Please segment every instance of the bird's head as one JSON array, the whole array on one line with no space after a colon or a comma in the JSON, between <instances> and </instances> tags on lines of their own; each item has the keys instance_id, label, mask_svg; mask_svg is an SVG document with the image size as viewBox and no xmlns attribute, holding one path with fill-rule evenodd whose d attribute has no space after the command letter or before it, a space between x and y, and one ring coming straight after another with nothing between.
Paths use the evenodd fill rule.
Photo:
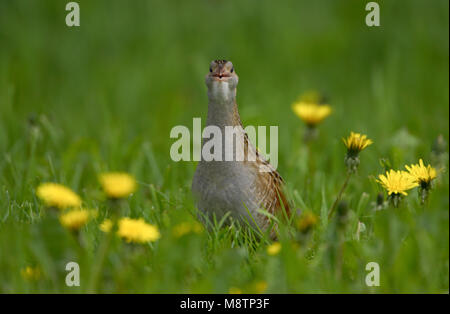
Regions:
<instances>
[{"instance_id":1,"label":"bird's head","mask_svg":"<svg viewBox=\"0 0 450 314\"><path fill-rule=\"evenodd\" d=\"M225 86L231 89L235 89L237 85L238 81L238 77L233 66L232 62L225 60L215 60L210 63L209 73L206 76L206 84L210 90L219 87L219 85L222 90Z\"/></svg>"}]
</instances>

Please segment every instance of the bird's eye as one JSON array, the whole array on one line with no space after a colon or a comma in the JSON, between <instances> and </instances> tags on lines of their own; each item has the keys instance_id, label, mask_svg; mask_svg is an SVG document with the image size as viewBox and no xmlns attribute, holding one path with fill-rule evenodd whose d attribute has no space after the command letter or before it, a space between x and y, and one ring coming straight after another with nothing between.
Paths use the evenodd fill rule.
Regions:
<instances>
[{"instance_id":1,"label":"bird's eye","mask_svg":"<svg viewBox=\"0 0 450 314\"><path fill-rule=\"evenodd\" d=\"M230 71L230 73L233 73L234 71L234 67L232 67Z\"/></svg>"},{"instance_id":2,"label":"bird's eye","mask_svg":"<svg viewBox=\"0 0 450 314\"><path fill-rule=\"evenodd\" d=\"M209 70L209 72L212 72L212 67L210 67Z\"/></svg>"}]
</instances>

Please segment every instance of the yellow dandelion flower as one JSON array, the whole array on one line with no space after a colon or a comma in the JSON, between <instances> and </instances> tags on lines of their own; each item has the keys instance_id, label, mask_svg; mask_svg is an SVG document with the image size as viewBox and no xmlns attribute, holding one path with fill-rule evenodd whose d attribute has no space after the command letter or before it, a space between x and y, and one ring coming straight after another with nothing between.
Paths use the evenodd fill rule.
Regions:
<instances>
[{"instance_id":1,"label":"yellow dandelion flower","mask_svg":"<svg viewBox=\"0 0 450 314\"><path fill-rule=\"evenodd\" d=\"M62 214L61 215L59 219L60 219L60 223L66 228L72 231L78 231L81 227L85 225L91 217L91 213L89 210L83 209L75 209Z\"/></svg>"},{"instance_id":2,"label":"yellow dandelion flower","mask_svg":"<svg viewBox=\"0 0 450 314\"><path fill-rule=\"evenodd\" d=\"M282 247L280 242L275 242L273 243L267 247L267 254L271 255L273 256L278 254L281 250Z\"/></svg>"},{"instance_id":3,"label":"yellow dandelion flower","mask_svg":"<svg viewBox=\"0 0 450 314\"><path fill-rule=\"evenodd\" d=\"M258 293L262 293L266 291L268 286L267 282L262 280L263 281L259 281L254 284L254 288L257 294Z\"/></svg>"},{"instance_id":4,"label":"yellow dandelion flower","mask_svg":"<svg viewBox=\"0 0 450 314\"><path fill-rule=\"evenodd\" d=\"M179 237L178 238L190 233L200 233L203 231L203 227L198 223L197 222L193 223L186 222L182 222L174 227L172 231L175 237Z\"/></svg>"},{"instance_id":5,"label":"yellow dandelion flower","mask_svg":"<svg viewBox=\"0 0 450 314\"><path fill-rule=\"evenodd\" d=\"M391 170L384 175L380 174L378 182L387 190L389 195L395 194L397 195L401 194L403 195L407 195L406 191L418 186L418 183L416 182L414 177L405 171L395 171L391 169Z\"/></svg>"},{"instance_id":6,"label":"yellow dandelion flower","mask_svg":"<svg viewBox=\"0 0 450 314\"><path fill-rule=\"evenodd\" d=\"M21 275L25 280L34 281L40 279L41 275L41 272L39 268L38 267L34 267L28 266L22 269L21 270Z\"/></svg>"},{"instance_id":7,"label":"yellow dandelion flower","mask_svg":"<svg viewBox=\"0 0 450 314\"><path fill-rule=\"evenodd\" d=\"M110 232L112 228L112 224L113 225L111 220L109 219L105 219L100 225L99 227L101 231L105 232L106 233Z\"/></svg>"},{"instance_id":8,"label":"yellow dandelion flower","mask_svg":"<svg viewBox=\"0 0 450 314\"><path fill-rule=\"evenodd\" d=\"M191 232L191 225L188 223L186 221L175 226L172 231L175 237L181 237Z\"/></svg>"},{"instance_id":9,"label":"yellow dandelion flower","mask_svg":"<svg viewBox=\"0 0 450 314\"><path fill-rule=\"evenodd\" d=\"M355 173L360 163L359 154L360 152L373 143L374 142L366 137L368 136L357 133L351 132L347 138L342 139L344 143L347 148L347 153L345 159L345 163L350 174L351 173Z\"/></svg>"},{"instance_id":10,"label":"yellow dandelion flower","mask_svg":"<svg viewBox=\"0 0 450 314\"><path fill-rule=\"evenodd\" d=\"M36 192L37 196L49 207L55 207L61 209L73 207L77 207L81 206L81 200L79 196L70 189L62 185L54 183L44 183L39 185Z\"/></svg>"},{"instance_id":11,"label":"yellow dandelion flower","mask_svg":"<svg viewBox=\"0 0 450 314\"><path fill-rule=\"evenodd\" d=\"M422 159L420 159L419 164L415 164L410 166L406 165L405 168L408 170L409 174L413 176L415 180L422 188L426 188L427 189L430 187L431 181L435 179L437 176L437 172L435 168L431 167L431 165L425 166Z\"/></svg>"},{"instance_id":12,"label":"yellow dandelion flower","mask_svg":"<svg viewBox=\"0 0 450 314\"><path fill-rule=\"evenodd\" d=\"M372 144L374 142L366 137L368 136L357 133L351 132L349 137L345 138L342 139L344 143L347 148L348 155L355 156L357 155L368 146Z\"/></svg>"},{"instance_id":13,"label":"yellow dandelion flower","mask_svg":"<svg viewBox=\"0 0 450 314\"><path fill-rule=\"evenodd\" d=\"M194 222L192 225L192 231L195 233L199 234L203 232L204 230L203 225L197 222Z\"/></svg>"},{"instance_id":14,"label":"yellow dandelion flower","mask_svg":"<svg viewBox=\"0 0 450 314\"><path fill-rule=\"evenodd\" d=\"M123 217L118 222L118 227L117 234L128 242L142 243L155 241L160 238L160 234L158 229L156 226L146 223L142 218L138 219L132 219L127 217ZM113 222L109 219L105 219L99 227L101 231L106 232L110 232L113 226Z\"/></svg>"},{"instance_id":15,"label":"yellow dandelion flower","mask_svg":"<svg viewBox=\"0 0 450 314\"><path fill-rule=\"evenodd\" d=\"M298 100L301 101L309 103L318 103L316 104L322 103L324 102L324 98L318 91L314 90L308 90L301 94Z\"/></svg>"},{"instance_id":16,"label":"yellow dandelion flower","mask_svg":"<svg viewBox=\"0 0 450 314\"><path fill-rule=\"evenodd\" d=\"M242 294L242 290L236 287L230 287L229 292L229 294Z\"/></svg>"},{"instance_id":17,"label":"yellow dandelion flower","mask_svg":"<svg viewBox=\"0 0 450 314\"><path fill-rule=\"evenodd\" d=\"M142 218L138 219L133 219L126 217L120 219L118 225L118 235L122 238L129 242L141 243L157 241L160 237L159 229L156 226L146 223Z\"/></svg>"},{"instance_id":18,"label":"yellow dandelion flower","mask_svg":"<svg viewBox=\"0 0 450 314\"><path fill-rule=\"evenodd\" d=\"M312 212L308 211L303 214L298 221L298 225L297 223L298 228L300 231L305 233L309 231L313 226L317 224L318 220L317 216Z\"/></svg>"},{"instance_id":19,"label":"yellow dandelion flower","mask_svg":"<svg viewBox=\"0 0 450 314\"><path fill-rule=\"evenodd\" d=\"M99 176L99 180L105 193L106 193L108 197L113 198L123 198L127 197L131 194L136 190L136 182L133 176L126 173L116 172L112 172L108 173L104 173Z\"/></svg>"},{"instance_id":20,"label":"yellow dandelion flower","mask_svg":"<svg viewBox=\"0 0 450 314\"><path fill-rule=\"evenodd\" d=\"M324 105L313 103L301 101L293 104L293 110L296 115L305 122L308 126L313 127L321 122L330 115L332 111L330 106L325 104Z\"/></svg>"}]
</instances>

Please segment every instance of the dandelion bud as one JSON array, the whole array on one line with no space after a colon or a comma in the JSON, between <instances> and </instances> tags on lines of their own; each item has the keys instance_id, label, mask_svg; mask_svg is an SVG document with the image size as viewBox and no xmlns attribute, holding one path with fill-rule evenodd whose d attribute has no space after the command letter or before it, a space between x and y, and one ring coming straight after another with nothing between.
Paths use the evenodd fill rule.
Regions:
<instances>
[{"instance_id":1,"label":"dandelion bud","mask_svg":"<svg viewBox=\"0 0 450 314\"><path fill-rule=\"evenodd\" d=\"M383 171L387 172L392 169L392 166L390 160L386 158L382 158L379 160L380 166L385 170Z\"/></svg>"},{"instance_id":2,"label":"dandelion bud","mask_svg":"<svg viewBox=\"0 0 450 314\"><path fill-rule=\"evenodd\" d=\"M356 234L356 238L359 242L360 238L360 235L366 231L366 226L363 222L359 221L358 222Z\"/></svg>"},{"instance_id":3,"label":"dandelion bud","mask_svg":"<svg viewBox=\"0 0 450 314\"><path fill-rule=\"evenodd\" d=\"M21 270L21 275L25 280L32 281L36 281L40 279L41 277L41 271L39 267L34 267L28 266L22 269Z\"/></svg>"},{"instance_id":4,"label":"dandelion bud","mask_svg":"<svg viewBox=\"0 0 450 314\"><path fill-rule=\"evenodd\" d=\"M438 136L432 146L432 151L433 153L438 155L446 153L447 145L447 144L442 134Z\"/></svg>"},{"instance_id":5,"label":"dandelion bud","mask_svg":"<svg viewBox=\"0 0 450 314\"><path fill-rule=\"evenodd\" d=\"M358 156L349 156L347 153L347 156L345 158L345 163L349 172L354 173L356 172L360 163L360 160Z\"/></svg>"},{"instance_id":6,"label":"dandelion bud","mask_svg":"<svg viewBox=\"0 0 450 314\"><path fill-rule=\"evenodd\" d=\"M298 221L297 226L300 232L304 234L305 234L309 233L316 224L317 224L318 220L317 216L312 212L308 211L304 213L303 214Z\"/></svg>"},{"instance_id":7,"label":"dandelion bud","mask_svg":"<svg viewBox=\"0 0 450 314\"><path fill-rule=\"evenodd\" d=\"M341 227L345 225L346 222L348 217L348 213L349 209L348 202L344 200L343 200L338 203L337 208L338 220L339 224Z\"/></svg>"},{"instance_id":8,"label":"dandelion bud","mask_svg":"<svg viewBox=\"0 0 450 314\"><path fill-rule=\"evenodd\" d=\"M348 206L348 202L344 200L343 200L341 201L340 201L337 208L337 212L339 216L344 217L347 215L349 207Z\"/></svg>"},{"instance_id":9,"label":"dandelion bud","mask_svg":"<svg viewBox=\"0 0 450 314\"><path fill-rule=\"evenodd\" d=\"M401 194L392 194L390 195L389 195L388 199L391 204L394 208L398 208L400 203L401 198Z\"/></svg>"},{"instance_id":10,"label":"dandelion bud","mask_svg":"<svg viewBox=\"0 0 450 314\"><path fill-rule=\"evenodd\" d=\"M428 198L428 195L429 191L427 189L419 188L419 195L421 203L424 204Z\"/></svg>"},{"instance_id":11,"label":"dandelion bud","mask_svg":"<svg viewBox=\"0 0 450 314\"><path fill-rule=\"evenodd\" d=\"M431 155L431 161L432 163L435 167L443 169L446 165L448 160L447 143L442 135L439 135L436 139L434 143L433 143Z\"/></svg>"},{"instance_id":12,"label":"dandelion bud","mask_svg":"<svg viewBox=\"0 0 450 314\"><path fill-rule=\"evenodd\" d=\"M384 203L384 194L380 192L380 193L377 194L377 196L376 203L377 207L382 207Z\"/></svg>"}]
</instances>

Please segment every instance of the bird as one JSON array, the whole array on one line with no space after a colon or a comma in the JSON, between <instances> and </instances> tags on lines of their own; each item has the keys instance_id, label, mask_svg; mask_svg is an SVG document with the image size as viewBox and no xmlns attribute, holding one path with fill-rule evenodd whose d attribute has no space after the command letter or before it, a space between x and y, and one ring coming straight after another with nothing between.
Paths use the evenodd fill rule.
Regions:
<instances>
[{"instance_id":1,"label":"bird","mask_svg":"<svg viewBox=\"0 0 450 314\"><path fill-rule=\"evenodd\" d=\"M285 184L281 176L276 170L258 151L250 141L241 121L236 100L236 92L239 79L232 62L225 60L215 60L210 63L210 67L205 79L208 98L208 110L205 129L209 127L220 131L221 141L221 150L214 153L220 158L205 158L203 154L197 165L192 182L191 190L197 207L203 217L212 220L214 216L218 222L226 215L234 220L242 222L247 221L253 228L269 233L272 238L276 237L276 224L260 210L262 209L273 215L281 214L283 210L289 217L290 207L283 190ZM232 158L227 158L226 146L230 139L226 131L227 126L236 129L235 138L243 140L243 145L236 144L232 152ZM203 140L202 153L207 143Z\"/></svg>"}]
</instances>

